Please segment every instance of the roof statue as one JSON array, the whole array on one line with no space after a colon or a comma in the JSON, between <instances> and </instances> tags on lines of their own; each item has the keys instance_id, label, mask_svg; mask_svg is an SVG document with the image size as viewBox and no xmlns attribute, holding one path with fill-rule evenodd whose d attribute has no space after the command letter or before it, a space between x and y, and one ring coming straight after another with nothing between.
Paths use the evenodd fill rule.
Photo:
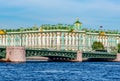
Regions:
<instances>
[{"instance_id":1,"label":"roof statue","mask_svg":"<svg viewBox=\"0 0 120 81\"><path fill-rule=\"evenodd\" d=\"M79 18L77 18L75 22L75 24L82 24L79 20Z\"/></svg>"},{"instance_id":2,"label":"roof statue","mask_svg":"<svg viewBox=\"0 0 120 81\"><path fill-rule=\"evenodd\" d=\"M3 30L0 30L0 35L6 34L7 33Z\"/></svg>"}]
</instances>

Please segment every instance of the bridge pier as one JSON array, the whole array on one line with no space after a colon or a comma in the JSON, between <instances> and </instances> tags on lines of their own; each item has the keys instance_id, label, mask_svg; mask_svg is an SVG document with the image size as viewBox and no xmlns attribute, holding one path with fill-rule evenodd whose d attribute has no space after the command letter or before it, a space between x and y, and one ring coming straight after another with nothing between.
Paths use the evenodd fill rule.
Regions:
<instances>
[{"instance_id":1,"label":"bridge pier","mask_svg":"<svg viewBox=\"0 0 120 81\"><path fill-rule=\"evenodd\" d=\"M26 55L25 48L24 47L16 46L8 46L10 47L6 47L6 60L12 62L25 62L26 60L26 58L25 53Z\"/></svg>"},{"instance_id":2,"label":"bridge pier","mask_svg":"<svg viewBox=\"0 0 120 81\"><path fill-rule=\"evenodd\" d=\"M79 62L82 62L83 58L82 60L82 52L81 51L77 51L77 55L75 59L71 61Z\"/></svg>"},{"instance_id":3,"label":"bridge pier","mask_svg":"<svg viewBox=\"0 0 120 81\"><path fill-rule=\"evenodd\" d=\"M120 62L120 53L118 53L115 60L112 61L119 62Z\"/></svg>"}]
</instances>

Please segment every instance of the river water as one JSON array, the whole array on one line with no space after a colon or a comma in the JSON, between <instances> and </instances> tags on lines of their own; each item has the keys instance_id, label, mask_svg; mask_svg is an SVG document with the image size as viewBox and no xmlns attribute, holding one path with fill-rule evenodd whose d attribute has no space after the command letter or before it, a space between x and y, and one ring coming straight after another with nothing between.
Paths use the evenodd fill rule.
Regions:
<instances>
[{"instance_id":1,"label":"river water","mask_svg":"<svg viewBox=\"0 0 120 81\"><path fill-rule=\"evenodd\" d=\"M48 62L32 61L28 61L25 63L8 63L0 63L0 81L120 81L120 62Z\"/></svg>"}]
</instances>

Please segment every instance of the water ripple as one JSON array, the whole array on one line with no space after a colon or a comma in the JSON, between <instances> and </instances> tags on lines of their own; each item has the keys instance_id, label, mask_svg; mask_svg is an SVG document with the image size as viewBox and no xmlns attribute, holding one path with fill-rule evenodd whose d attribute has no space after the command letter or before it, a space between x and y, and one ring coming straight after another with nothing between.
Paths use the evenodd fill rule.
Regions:
<instances>
[{"instance_id":1,"label":"water ripple","mask_svg":"<svg viewBox=\"0 0 120 81\"><path fill-rule=\"evenodd\" d=\"M35 62L28 61L30 62L22 63L0 63L0 81L120 81L120 67L120 63L118 62L75 62L77 63L69 62L37 62L39 61Z\"/></svg>"}]
</instances>

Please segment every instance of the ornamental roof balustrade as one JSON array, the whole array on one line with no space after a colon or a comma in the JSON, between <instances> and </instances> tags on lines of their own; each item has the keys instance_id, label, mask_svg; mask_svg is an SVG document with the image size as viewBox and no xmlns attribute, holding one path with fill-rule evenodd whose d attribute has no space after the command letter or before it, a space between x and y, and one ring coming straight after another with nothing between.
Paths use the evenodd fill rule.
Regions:
<instances>
[{"instance_id":1,"label":"ornamental roof balustrade","mask_svg":"<svg viewBox=\"0 0 120 81\"><path fill-rule=\"evenodd\" d=\"M73 26L75 25L70 25L64 24L66 25L60 24L56 24L58 25L43 25L39 28L45 30L69 30L75 27Z\"/></svg>"},{"instance_id":2,"label":"ornamental roof balustrade","mask_svg":"<svg viewBox=\"0 0 120 81\"><path fill-rule=\"evenodd\" d=\"M26 28L20 27L22 28L14 29L6 29L6 32L15 32L28 31L38 31L40 29L37 27Z\"/></svg>"},{"instance_id":3,"label":"ornamental roof balustrade","mask_svg":"<svg viewBox=\"0 0 120 81\"><path fill-rule=\"evenodd\" d=\"M71 32L69 30L46 30L41 32L39 31L7 32L7 34L21 34L22 33L22 34L27 34L27 33L50 33L50 32ZM86 33L86 34L90 34L90 35L99 35L99 33L100 31L96 30L97 32L75 31L73 33L76 32L76 33ZM106 36L117 36L120 37L120 34L119 33L117 34L116 33L106 33L106 31L104 31ZM72 33L72 32L71 33Z\"/></svg>"}]
</instances>

